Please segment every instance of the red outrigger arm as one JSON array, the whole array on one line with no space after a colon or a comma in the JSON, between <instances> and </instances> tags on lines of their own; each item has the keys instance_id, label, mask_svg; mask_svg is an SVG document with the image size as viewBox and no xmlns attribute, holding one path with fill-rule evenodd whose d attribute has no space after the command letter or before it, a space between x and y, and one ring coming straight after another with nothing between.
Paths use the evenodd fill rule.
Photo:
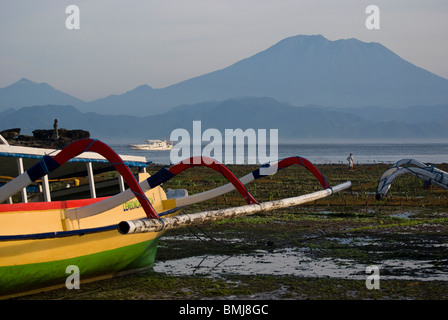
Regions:
<instances>
[{"instance_id":1,"label":"red outrigger arm","mask_svg":"<svg viewBox=\"0 0 448 320\"><path fill-rule=\"evenodd\" d=\"M246 175L238 179L242 184L246 185L254 180L275 174L280 170L295 164L303 166L315 176L322 186L324 190L327 189L332 189L323 174L310 162L306 159L298 156L282 159L278 162L273 164L268 163L261 166L257 169ZM229 183L220 187L182 198L176 199L176 206L182 207L217 197L229 192L235 189L235 186Z\"/></svg>"},{"instance_id":2,"label":"red outrigger arm","mask_svg":"<svg viewBox=\"0 0 448 320\"><path fill-rule=\"evenodd\" d=\"M212 159L205 157L196 157L185 160L180 163L175 165L169 169L163 168L146 180L150 188L153 188L168 180L183 171L194 166L206 166L211 168L224 175L231 183L217 188L176 200L176 204L183 206L207 200L237 189L246 200L248 204L253 203L258 203L249 192L245 185L252 181L272 174L280 170L295 164L303 166L311 172L318 180L324 189L331 189L329 184L321 172L310 162L304 158L297 156L284 159L273 165L269 164L264 165L247 175L239 179L234 176L228 168ZM275 172L271 170L262 171L270 167L274 168Z\"/></svg>"},{"instance_id":3,"label":"red outrigger arm","mask_svg":"<svg viewBox=\"0 0 448 320\"><path fill-rule=\"evenodd\" d=\"M204 166L212 169L223 175L239 192L241 194L248 204L257 204L258 202L250 193L245 186L227 167L211 158L205 157L192 157L175 165L169 169L164 168L160 170L155 174L148 178L147 181L150 187L153 188L168 180L186 170L192 167L197 166Z\"/></svg>"},{"instance_id":4,"label":"red outrigger arm","mask_svg":"<svg viewBox=\"0 0 448 320\"><path fill-rule=\"evenodd\" d=\"M95 152L101 155L107 159L122 176L144 209L148 218L160 218L145 195L136 179L128 167L123 161L119 155L108 146L100 141L92 139L83 139L72 143L60 151L57 155L53 156L46 155L40 162L27 170L24 174L28 175L30 180L33 182L46 175L80 154L87 151Z\"/></svg>"},{"instance_id":5,"label":"red outrigger arm","mask_svg":"<svg viewBox=\"0 0 448 320\"><path fill-rule=\"evenodd\" d=\"M258 203L252 195L248 191L242 182L234 176L232 172L223 165L210 158L204 157L194 157L185 160L173 166L169 169L164 167L154 174L140 183L140 187L145 191L152 189L171 179L182 172L194 166L204 166L213 169L221 174L229 180L230 190L237 189L246 200L248 204L256 204ZM134 196L130 190L127 190L121 193L94 204L79 208L70 209L66 214L70 219L76 219L79 217L85 217L95 215L110 209L124 202L131 200ZM194 197L208 192L204 192L188 197L176 199L176 204L182 199ZM159 218L167 213L158 213ZM195 203L210 199L207 198L200 201L192 202Z\"/></svg>"},{"instance_id":6,"label":"red outrigger arm","mask_svg":"<svg viewBox=\"0 0 448 320\"><path fill-rule=\"evenodd\" d=\"M279 161L276 165L279 171L280 170L295 164L300 165L304 167L312 173L318 180L324 189L331 188L329 184L324 176L311 162L306 159L299 156L291 157ZM255 179L262 177L267 175L260 174L260 168L252 172Z\"/></svg>"},{"instance_id":7,"label":"red outrigger arm","mask_svg":"<svg viewBox=\"0 0 448 320\"><path fill-rule=\"evenodd\" d=\"M212 169L223 175L228 181L232 183L239 192L241 194L248 204L255 204L259 202L249 193L246 187L227 167L220 163L219 163L212 159L207 157L193 157L185 161L183 161L176 165L170 168L169 170L174 176L194 166L204 166Z\"/></svg>"}]
</instances>

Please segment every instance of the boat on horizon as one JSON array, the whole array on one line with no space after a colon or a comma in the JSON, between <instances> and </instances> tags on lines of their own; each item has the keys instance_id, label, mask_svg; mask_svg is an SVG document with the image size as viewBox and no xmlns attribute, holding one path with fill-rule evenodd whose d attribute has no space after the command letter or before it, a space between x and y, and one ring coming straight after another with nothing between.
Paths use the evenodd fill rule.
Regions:
<instances>
[{"instance_id":1,"label":"boat on horizon","mask_svg":"<svg viewBox=\"0 0 448 320\"><path fill-rule=\"evenodd\" d=\"M4 183L0 187L0 298L7 298L66 286L66 280L70 275L67 271L69 267L77 266L81 283L113 277L124 273L151 268L154 264L159 239L167 230L266 211L289 207L320 199L351 187L351 181L330 187L324 176L306 158L292 157L261 167L238 180L227 167L209 158L191 158L150 175L146 171L148 164L145 157L119 155L101 141L90 139L77 140L60 150L56 150L9 145L5 140L0 138L0 178ZM303 166L314 174L322 186L322 190L290 198L259 203L248 191L245 184L294 164ZM183 189L165 191L160 185L186 170L196 166L205 166L224 176L230 183L217 188L191 195ZM235 189L239 192L247 204L237 207L200 212L186 215L178 215L182 208L220 196ZM118 178L97 180L96 175L106 175L113 170L119 171ZM73 182L77 178L79 184Z\"/></svg>"},{"instance_id":2,"label":"boat on horizon","mask_svg":"<svg viewBox=\"0 0 448 320\"><path fill-rule=\"evenodd\" d=\"M171 141L163 140L151 139L147 139L145 144L131 144L130 147L135 150L170 150L173 148L173 144Z\"/></svg>"}]
</instances>

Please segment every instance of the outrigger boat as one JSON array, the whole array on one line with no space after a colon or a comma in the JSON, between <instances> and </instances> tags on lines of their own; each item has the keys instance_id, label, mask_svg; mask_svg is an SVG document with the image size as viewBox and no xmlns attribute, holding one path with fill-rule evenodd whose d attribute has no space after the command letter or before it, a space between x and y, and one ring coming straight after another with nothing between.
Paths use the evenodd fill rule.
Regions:
<instances>
[{"instance_id":1,"label":"outrigger boat","mask_svg":"<svg viewBox=\"0 0 448 320\"><path fill-rule=\"evenodd\" d=\"M402 159L398 161L383 173L378 182L376 195L376 199L379 200L386 196L393 182L400 176L406 174L412 175L424 180L428 185L435 184L445 189L448 189L448 173L442 170L437 168L432 164L426 164L414 159Z\"/></svg>"},{"instance_id":2,"label":"outrigger boat","mask_svg":"<svg viewBox=\"0 0 448 320\"><path fill-rule=\"evenodd\" d=\"M350 187L350 181L331 188L319 170L306 159L299 157L287 158L276 163L263 166L239 180L223 165L209 158L200 157L187 159L169 168L163 168L152 176L145 172L146 163L140 159L127 159L118 155L105 144L97 140L84 139L75 142L62 149L32 157L33 152L4 144L0 145L1 169L6 159L33 159L34 163L24 171L23 160L17 160L19 167L19 176L0 187L0 227L0 296L5 297L64 286L69 273L65 270L72 265L79 268L81 282L115 276L120 272L153 266L159 238L169 229L221 219L294 206L325 197ZM104 171L107 162L120 173L129 188L112 196L104 197L94 197L81 199L52 201L47 180L65 176L67 168L87 165L91 183L93 174L92 163ZM294 164L303 166L314 174L324 190L291 198L259 203L246 189L245 184ZM173 198L159 186L184 171L195 166L206 166L224 175L231 183L215 189L188 196L188 192L180 190ZM248 204L238 207L178 216L178 212L185 206L216 197L236 188ZM43 183L44 201L26 202L26 187L36 183ZM25 203L3 203L19 193L23 195ZM138 181L128 166L140 167Z\"/></svg>"}]
</instances>

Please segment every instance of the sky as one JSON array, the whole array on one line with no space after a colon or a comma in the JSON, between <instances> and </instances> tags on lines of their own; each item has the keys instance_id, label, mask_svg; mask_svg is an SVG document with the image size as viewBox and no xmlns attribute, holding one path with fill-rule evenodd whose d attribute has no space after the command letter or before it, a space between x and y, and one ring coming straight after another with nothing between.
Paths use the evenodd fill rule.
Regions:
<instances>
[{"instance_id":1,"label":"sky","mask_svg":"<svg viewBox=\"0 0 448 320\"><path fill-rule=\"evenodd\" d=\"M57 89L89 102L113 94L121 94L143 84L156 88L162 88L196 76L221 69L268 48L286 37L302 34L307 35L321 34L329 40L355 38L367 42L379 42L406 60L444 78L448 78L448 0L318 0L85 0L18 0L12 1L0 0L0 87L5 87L24 77L37 83L45 82ZM68 29L65 23L70 14L65 11L70 4L79 7L80 29ZM370 5L376 5L379 10L379 29L368 29L365 24L370 15L365 9Z\"/></svg>"}]
</instances>

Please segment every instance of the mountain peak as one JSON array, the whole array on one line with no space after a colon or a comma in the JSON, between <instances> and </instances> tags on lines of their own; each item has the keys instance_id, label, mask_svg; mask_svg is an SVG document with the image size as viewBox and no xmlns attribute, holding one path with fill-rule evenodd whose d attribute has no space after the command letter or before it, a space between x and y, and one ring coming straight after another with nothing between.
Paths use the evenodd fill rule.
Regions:
<instances>
[{"instance_id":1,"label":"mountain peak","mask_svg":"<svg viewBox=\"0 0 448 320\"><path fill-rule=\"evenodd\" d=\"M340 39L334 40L330 40L326 38L323 35L320 34L316 35L298 35L289 37L282 40L277 43L264 51L267 51L271 49L284 50L305 50L308 48L312 48L317 51L319 51L326 47L340 47L357 46L370 45L374 44L378 45L378 43L367 43L355 38Z\"/></svg>"},{"instance_id":2,"label":"mountain peak","mask_svg":"<svg viewBox=\"0 0 448 320\"><path fill-rule=\"evenodd\" d=\"M19 86L33 86L48 87L54 89L54 88L47 83L45 82L39 82L41 83L35 82L24 77L22 77L22 78L15 82L10 85L10 87Z\"/></svg>"},{"instance_id":3,"label":"mountain peak","mask_svg":"<svg viewBox=\"0 0 448 320\"><path fill-rule=\"evenodd\" d=\"M315 43L323 43L331 41L329 40L319 33L318 35L297 35L288 37L276 43L273 47L284 46L292 46L290 45L298 46L310 44Z\"/></svg>"},{"instance_id":4,"label":"mountain peak","mask_svg":"<svg viewBox=\"0 0 448 320\"><path fill-rule=\"evenodd\" d=\"M28 79L23 77L24 78L22 78L15 83L19 84L36 84L36 83Z\"/></svg>"},{"instance_id":5,"label":"mountain peak","mask_svg":"<svg viewBox=\"0 0 448 320\"><path fill-rule=\"evenodd\" d=\"M152 90L154 89L150 86L146 84L142 84L144 85L141 85L137 87L134 89L133 90L141 91Z\"/></svg>"},{"instance_id":6,"label":"mountain peak","mask_svg":"<svg viewBox=\"0 0 448 320\"><path fill-rule=\"evenodd\" d=\"M311 35L304 35L298 34L300 35L291 36L284 39L279 42L288 41L302 41L306 40L315 41L319 41L323 40L330 41L321 34Z\"/></svg>"},{"instance_id":7,"label":"mountain peak","mask_svg":"<svg viewBox=\"0 0 448 320\"><path fill-rule=\"evenodd\" d=\"M303 47L320 44L321 45L337 46L356 45L373 45L371 44L380 45L381 44L374 42L367 43L360 40L356 38L348 38L344 39L330 40L320 34L316 35L298 35L289 37L282 40L278 42L270 48L277 47L293 46L296 47Z\"/></svg>"},{"instance_id":8,"label":"mountain peak","mask_svg":"<svg viewBox=\"0 0 448 320\"><path fill-rule=\"evenodd\" d=\"M39 84L24 77L16 82L4 88L0 88L0 111L6 109L24 107L39 105L55 104L56 105L78 105L84 102L83 101L53 88L53 87L44 82L40 83Z\"/></svg>"}]
</instances>

